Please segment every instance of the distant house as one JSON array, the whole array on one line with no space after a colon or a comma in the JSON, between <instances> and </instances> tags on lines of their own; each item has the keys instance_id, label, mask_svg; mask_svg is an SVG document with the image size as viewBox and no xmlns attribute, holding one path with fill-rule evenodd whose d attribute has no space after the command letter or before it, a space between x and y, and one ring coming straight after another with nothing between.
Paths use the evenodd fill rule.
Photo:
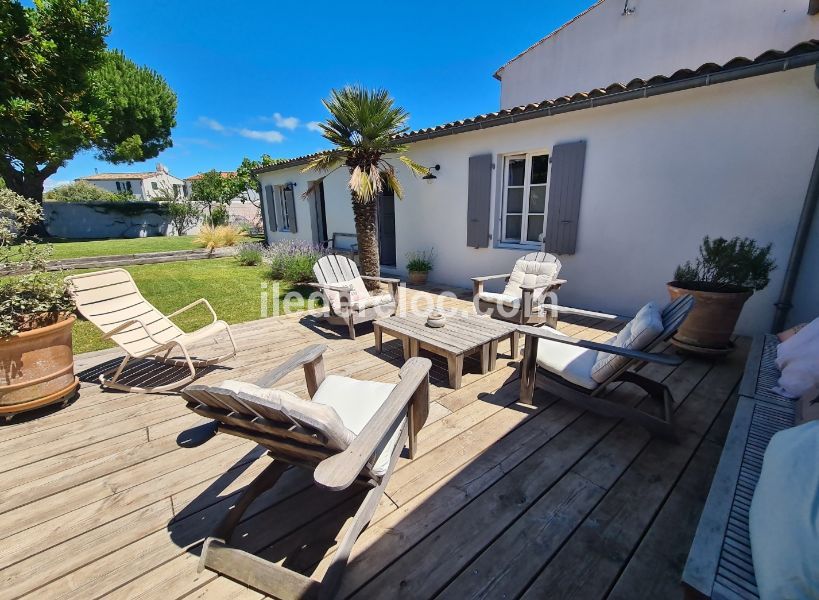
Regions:
<instances>
[{"instance_id":1,"label":"distant house","mask_svg":"<svg viewBox=\"0 0 819 600\"><path fill-rule=\"evenodd\" d=\"M540 248L559 255L568 284L560 290L560 303L632 315L646 300L666 301L666 286L677 265L695 256L703 236L748 236L772 245L778 266L767 288L751 297L737 329L744 334L768 330L783 283L819 146L819 93L815 79L819 48L819 16L809 13L810 0L627 0L602 0L504 65L495 74L501 85L501 109L454 122L418 129L402 135L414 160L431 167L434 178L416 178L399 169L406 197L400 203L387 193L378 200L378 225L383 268L404 274L407 252L434 246L438 257L430 280L469 287L471 276L509 272L518 256ZM319 175L301 172L309 155L257 169L262 186L267 238L323 241L336 232L355 232L346 169L331 173L305 202L299 197ZM819 302L819 280L814 273L819 260L819 216L814 221L792 301L791 323L814 319Z\"/></svg>"},{"instance_id":2,"label":"distant house","mask_svg":"<svg viewBox=\"0 0 819 600\"><path fill-rule=\"evenodd\" d=\"M166 196L165 191L170 191L177 194L183 194L184 180L170 174L164 165L157 164L156 171L150 172L114 173L100 173L76 179L79 181L84 181L107 191L116 193L129 192L137 198L144 200L150 200L160 196Z\"/></svg>"}]
</instances>

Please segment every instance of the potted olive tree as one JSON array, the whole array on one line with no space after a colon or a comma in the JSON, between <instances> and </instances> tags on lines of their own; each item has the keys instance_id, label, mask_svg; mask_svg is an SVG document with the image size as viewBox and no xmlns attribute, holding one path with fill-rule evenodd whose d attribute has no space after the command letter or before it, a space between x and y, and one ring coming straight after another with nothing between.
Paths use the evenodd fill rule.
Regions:
<instances>
[{"instance_id":1,"label":"potted olive tree","mask_svg":"<svg viewBox=\"0 0 819 600\"><path fill-rule=\"evenodd\" d=\"M0 282L0 364L2 368L0 379L0 415L8 420L17 413L70 399L78 387L78 381L74 374L72 346L73 302L66 285L58 276L46 272L44 263L51 249L38 245L32 240L20 241L21 234L42 219L42 209L38 204L7 189L0 189L0 265L4 271L21 265L28 268L28 274L9 277Z\"/></svg>"},{"instance_id":2,"label":"potted olive tree","mask_svg":"<svg viewBox=\"0 0 819 600\"><path fill-rule=\"evenodd\" d=\"M713 240L706 236L699 250L699 258L677 267L673 281L667 284L672 300L684 294L692 294L695 299L695 306L672 340L678 347L706 354L721 354L729 352L732 348L731 337L745 302L756 291L762 290L768 285L770 273L777 267L770 257L771 245L759 246L755 240L736 237L730 240L721 237Z\"/></svg>"},{"instance_id":3,"label":"potted olive tree","mask_svg":"<svg viewBox=\"0 0 819 600\"><path fill-rule=\"evenodd\" d=\"M427 282L428 273L433 269L434 257L434 249L429 249L407 253L407 268L409 275L409 282L412 284L423 284Z\"/></svg>"}]
</instances>

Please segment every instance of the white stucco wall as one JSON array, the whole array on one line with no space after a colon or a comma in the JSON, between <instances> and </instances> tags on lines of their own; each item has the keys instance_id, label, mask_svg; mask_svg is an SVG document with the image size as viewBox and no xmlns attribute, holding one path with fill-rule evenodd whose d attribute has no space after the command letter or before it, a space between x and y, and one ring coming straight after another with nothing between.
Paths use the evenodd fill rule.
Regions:
<instances>
[{"instance_id":1,"label":"white stucco wall","mask_svg":"<svg viewBox=\"0 0 819 600\"><path fill-rule=\"evenodd\" d=\"M678 264L694 257L703 236L748 236L772 245L778 266L767 289L750 298L737 329L742 333L763 332L769 329L819 141L819 92L814 85L812 67L723 84L414 143L410 147L411 157L425 165L441 164L436 180L430 184L404 173L405 200L396 202L397 253L399 269L405 268L407 251L433 246L439 255L430 280L469 288L471 276L508 272L523 251L497 248L477 249L466 247L466 226L468 159L471 155L522 152L584 138L588 143L576 255L560 256L563 266L561 276L569 280L559 298L562 304L630 315L648 300L666 301L666 285ZM814 235L805 264L791 321L815 317L819 311L819 287L815 273L819 255L819 226L814 226ZM354 231L344 172L336 172L325 183L329 231ZM310 239L309 204L299 199L308 179L296 167L261 175L262 184L297 183L298 234L270 233L273 239L289 236Z\"/></svg>"},{"instance_id":2,"label":"white stucco wall","mask_svg":"<svg viewBox=\"0 0 819 600\"><path fill-rule=\"evenodd\" d=\"M164 188L172 189L173 184L180 185L180 193L182 193L184 183L182 179L165 173L158 173L154 176L142 179L128 178L124 173L122 178L114 180L85 180L86 182L109 192L116 193L125 189L124 185L126 181L130 181L132 194L138 198L146 200L152 199L161 194ZM116 185L118 180L122 185L122 189L118 191ZM151 182L156 182L159 189L154 190Z\"/></svg>"},{"instance_id":3,"label":"white stucco wall","mask_svg":"<svg viewBox=\"0 0 819 600\"><path fill-rule=\"evenodd\" d=\"M722 64L737 56L753 58L770 49L787 50L798 43L819 38L819 16L807 16L808 0L629 0L629 6L636 10L632 15L623 15L624 0L604 0L578 19L505 66L501 73L501 109L594 89L616 82L626 83L636 77L647 78L660 74L669 75L682 68L694 69L707 62Z\"/></svg>"}]
</instances>

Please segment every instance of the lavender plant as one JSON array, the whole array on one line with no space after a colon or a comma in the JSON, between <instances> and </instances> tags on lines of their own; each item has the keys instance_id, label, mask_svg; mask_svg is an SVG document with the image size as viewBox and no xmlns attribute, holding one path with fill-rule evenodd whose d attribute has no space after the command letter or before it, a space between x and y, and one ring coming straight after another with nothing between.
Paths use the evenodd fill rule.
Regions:
<instances>
[{"instance_id":1,"label":"lavender plant","mask_svg":"<svg viewBox=\"0 0 819 600\"><path fill-rule=\"evenodd\" d=\"M295 283L300 283L314 280L313 266L317 260L327 253L326 248L304 241L278 241L273 243L263 251L264 261L270 265L272 278Z\"/></svg>"}]
</instances>

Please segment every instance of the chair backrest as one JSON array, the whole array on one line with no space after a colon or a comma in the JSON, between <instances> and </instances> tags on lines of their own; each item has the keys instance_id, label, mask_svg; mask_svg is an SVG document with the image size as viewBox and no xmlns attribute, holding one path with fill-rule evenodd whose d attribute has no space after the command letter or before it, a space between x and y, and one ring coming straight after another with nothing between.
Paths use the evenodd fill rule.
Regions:
<instances>
[{"instance_id":1,"label":"chair backrest","mask_svg":"<svg viewBox=\"0 0 819 600\"><path fill-rule=\"evenodd\" d=\"M543 252L534 252L526 255L517 260L503 293L510 296L522 297L521 285L530 286L547 284L556 279L561 268L561 263L554 255ZM537 303L547 291L545 288L534 291L533 297Z\"/></svg>"},{"instance_id":2,"label":"chair backrest","mask_svg":"<svg viewBox=\"0 0 819 600\"><path fill-rule=\"evenodd\" d=\"M657 309L655 303L650 303L641 309L632 321L626 324L609 344L649 352L657 345L673 336L693 307L694 299L692 295L685 295L672 301L659 311L659 319L656 315ZM608 381L624 370L643 361L601 351L599 351L591 372L592 378L600 383Z\"/></svg>"},{"instance_id":3,"label":"chair backrest","mask_svg":"<svg viewBox=\"0 0 819 600\"><path fill-rule=\"evenodd\" d=\"M312 268L319 284L346 285L352 287L351 300L362 300L370 297L354 261L342 255L327 255L320 258ZM338 292L325 289L323 292L334 312L340 313L340 296Z\"/></svg>"},{"instance_id":4,"label":"chair backrest","mask_svg":"<svg viewBox=\"0 0 819 600\"><path fill-rule=\"evenodd\" d=\"M105 334L132 319L138 319L144 323L151 335L161 343L165 343L183 335L183 331L161 313L142 296L129 272L123 269L110 269L65 277L80 314L97 327ZM113 341L126 351L133 355L139 355L157 346L137 323L110 337Z\"/></svg>"},{"instance_id":5,"label":"chair backrest","mask_svg":"<svg viewBox=\"0 0 819 600\"><path fill-rule=\"evenodd\" d=\"M269 449L275 458L302 465L316 465L322 460L347 448L356 435L348 430L332 407L303 400L294 394L283 390L261 388L252 384L227 380L218 386L195 384L187 386L182 392L182 397L188 402L187 407L198 414L220 422L220 430L256 441Z\"/></svg>"}]
</instances>

